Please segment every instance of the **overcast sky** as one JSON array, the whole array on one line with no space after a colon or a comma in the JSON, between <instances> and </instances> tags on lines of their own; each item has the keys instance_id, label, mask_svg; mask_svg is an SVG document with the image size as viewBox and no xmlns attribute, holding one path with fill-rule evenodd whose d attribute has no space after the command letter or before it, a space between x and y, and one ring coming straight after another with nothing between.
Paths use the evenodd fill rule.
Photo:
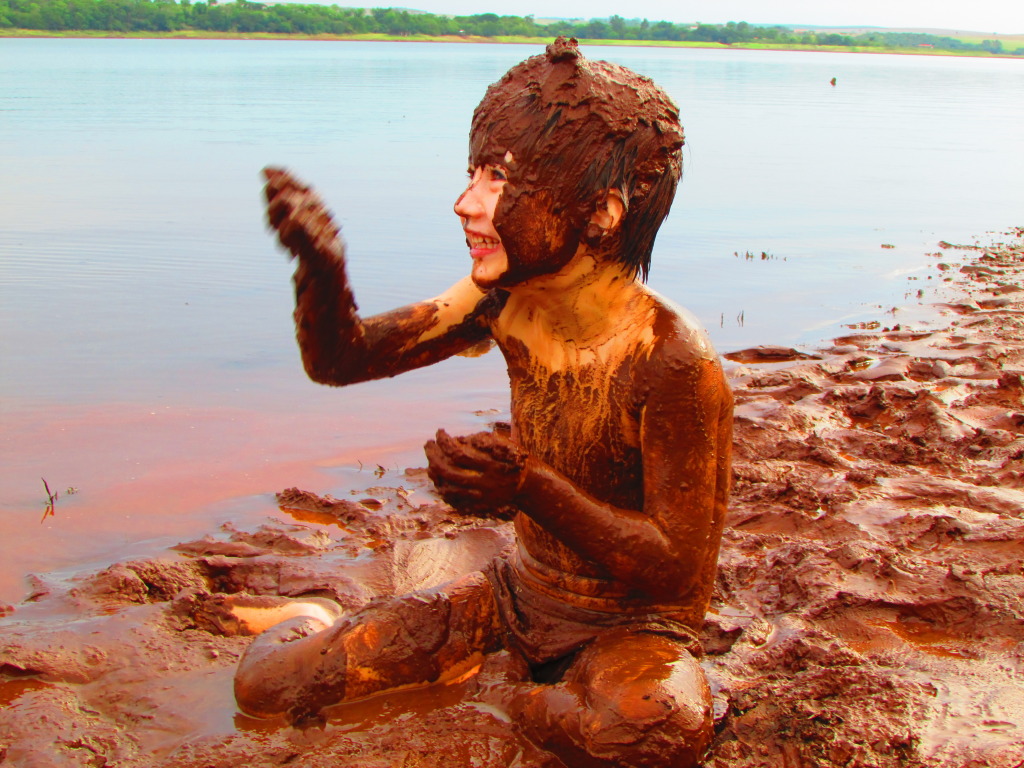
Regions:
<instances>
[{"instance_id":1,"label":"overcast sky","mask_svg":"<svg viewBox=\"0 0 1024 768\"><path fill-rule=\"evenodd\" d=\"M1024 33L1024 0L711 0L629 0L625 2L610 0L396 0L392 5L440 13L463 15L490 12L512 15L533 15L538 18L549 17L585 18L606 17L616 13L626 18L645 17L653 21L723 23L729 21L744 21L761 24L844 26L916 27L1009 34ZM340 5L356 4L333 0Z\"/></svg>"}]
</instances>

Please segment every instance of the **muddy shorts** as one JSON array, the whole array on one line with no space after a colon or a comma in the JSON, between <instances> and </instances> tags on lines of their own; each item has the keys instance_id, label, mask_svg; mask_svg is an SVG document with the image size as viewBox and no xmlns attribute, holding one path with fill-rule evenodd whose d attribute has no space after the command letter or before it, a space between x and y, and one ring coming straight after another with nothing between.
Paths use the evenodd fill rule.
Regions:
<instances>
[{"instance_id":1,"label":"muddy shorts","mask_svg":"<svg viewBox=\"0 0 1024 768\"><path fill-rule=\"evenodd\" d=\"M670 614L660 613L610 613L581 607L559 600L532 587L519 573L514 565L504 558L498 558L485 570L492 587L499 616L508 646L520 652L534 667L569 657L611 630L625 628L632 632L656 634L674 639L692 655L699 658L702 654L702 648L694 630Z\"/></svg>"}]
</instances>

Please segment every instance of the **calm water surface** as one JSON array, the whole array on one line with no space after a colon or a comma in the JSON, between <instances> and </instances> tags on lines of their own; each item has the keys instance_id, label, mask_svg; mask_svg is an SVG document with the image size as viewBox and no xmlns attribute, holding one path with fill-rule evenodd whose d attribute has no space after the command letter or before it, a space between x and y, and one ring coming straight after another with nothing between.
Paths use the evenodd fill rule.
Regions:
<instances>
[{"instance_id":1,"label":"calm water surface","mask_svg":"<svg viewBox=\"0 0 1024 768\"><path fill-rule=\"evenodd\" d=\"M507 393L500 356L456 360L391 381L334 390L313 385L302 374L291 327L290 267L262 227L258 170L269 163L288 166L317 186L337 214L349 246L352 279L363 312L374 312L439 293L467 272L469 261L451 205L465 182L466 138L471 112L489 82L539 47L434 44L0 39L0 528L6 542L0 601L24 596L23 573L99 565L206 531L224 520L246 525L275 512L271 492L291 484L337 494L377 482L370 469L383 464L387 482L401 482L397 468L423 463L418 447L439 425L465 432L506 411ZM687 135L684 182L656 246L650 283L700 316L721 351L762 343L810 344L898 306L897 318L917 318L913 306L938 240L963 241L1020 223L1024 169L1024 64L1011 60L736 51L607 48L585 51L649 74L678 101ZM53 516L42 523L43 478L62 493ZM750 261L733 255L748 251L775 257Z\"/></svg>"}]
</instances>

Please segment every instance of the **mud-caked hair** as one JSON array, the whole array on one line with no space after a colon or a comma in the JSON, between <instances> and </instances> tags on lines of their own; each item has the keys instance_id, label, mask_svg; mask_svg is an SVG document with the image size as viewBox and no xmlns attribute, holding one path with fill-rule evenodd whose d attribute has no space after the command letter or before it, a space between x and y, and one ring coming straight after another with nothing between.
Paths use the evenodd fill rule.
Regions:
<instances>
[{"instance_id":1,"label":"mud-caked hair","mask_svg":"<svg viewBox=\"0 0 1024 768\"><path fill-rule=\"evenodd\" d=\"M470 167L492 164L509 167L511 193L520 188L545 191L555 216L565 217L571 243L586 237L587 224L607 189L620 189L626 211L612 248L631 272L647 278L655 236L670 208L681 173L684 136L677 108L665 92L648 78L616 64L586 59L578 50L576 39L557 38L543 53L512 67L500 80L490 86L474 114L470 138Z\"/></svg>"}]
</instances>

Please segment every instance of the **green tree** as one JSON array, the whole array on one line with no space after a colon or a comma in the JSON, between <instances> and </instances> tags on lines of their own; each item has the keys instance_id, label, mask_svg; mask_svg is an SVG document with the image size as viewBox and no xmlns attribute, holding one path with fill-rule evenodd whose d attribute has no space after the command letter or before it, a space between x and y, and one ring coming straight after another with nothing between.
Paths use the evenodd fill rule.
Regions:
<instances>
[{"instance_id":1,"label":"green tree","mask_svg":"<svg viewBox=\"0 0 1024 768\"><path fill-rule=\"evenodd\" d=\"M677 31L675 25L670 22L664 21L658 21L651 27L650 34L650 39L657 40L676 40L680 39Z\"/></svg>"},{"instance_id":2,"label":"green tree","mask_svg":"<svg viewBox=\"0 0 1024 768\"><path fill-rule=\"evenodd\" d=\"M591 39L611 39L613 35L608 24L595 18L588 23L582 36Z\"/></svg>"}]
</instances>

